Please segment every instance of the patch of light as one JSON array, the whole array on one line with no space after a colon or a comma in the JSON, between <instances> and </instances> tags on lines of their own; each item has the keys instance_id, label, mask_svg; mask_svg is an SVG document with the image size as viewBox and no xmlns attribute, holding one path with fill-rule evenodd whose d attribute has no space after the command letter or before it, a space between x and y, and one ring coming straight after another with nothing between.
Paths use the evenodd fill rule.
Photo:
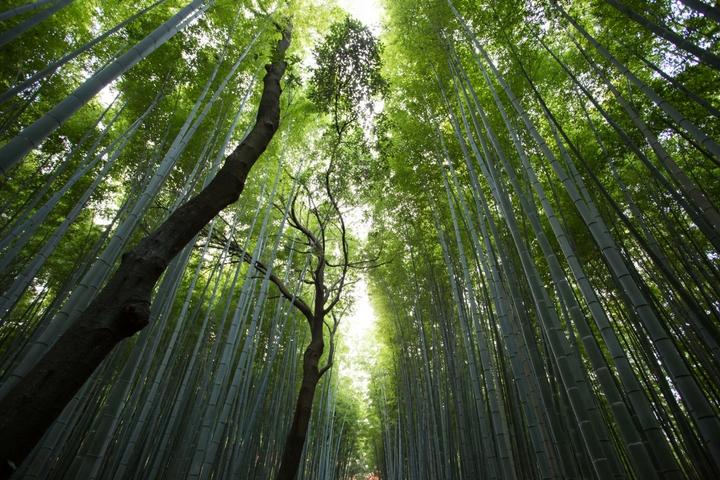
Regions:
<instances>
[{"instance_id":1,"label":"patch of light","mask_svg":"<svg viewBox=\"0 0 720 480\"><path fill-rule=\"evenodd\" d=\"M99 102L103 108L107 108L111 104L118 94L118 92L115 86L115 81L102 89L99 93L97 98Z\"/></svg>"},{"instance_id":2,"label":"patch of light","mask_svg":"<svg viewBox=\"0 0 720 480\"><path fill-rule=\"evenodd\" d=\"M370 302L366 277L363 275L353 287L352 296L354 300L353 314L342 319L339 333L346 348L342 355L338 357L339 374L348 379L358 393L367 400L369 396L369 386L372 368L379 352L375 329L376 317ZM337 0L338 5L350 15L368 27L377 37L381 30L382 8L378 0ZM366 242L371 225L361 208L352 208L344 213L350 231L362 242ZM381 112L385 104L375 102L372 107L375 112Z\"/></svg>"},{"instance_id":3,"label":"patch of light","mask_svg":"<svg viewBox=\"0 0 720 480\"><path fill-rule=\"evenodd\" d=\"M378 0L338 0L338 5L355 18L370 28L370 29L375 35L379 34L381 26L382 7L380 5Z\"/></svg>"},{"instance_id":4,"label":"patch of light","mask_svg":"<svg viewBox=\"0 0 720 480\"><path fill-rule=\"evenodd\" d=\"M365 212L360 208L352 208L344 212L344 218L350 232L363 243L367 240L369 232L371 228L371 222L366 216Z\"/></svg>"},{"instance_id":5,"label":"patch of light","mask_svg":"<svg viewBox=\"0 0 720 480\"><path fill-rule=\"evenodd\" d=\"M346 345L346 350L338 359L340 375L349 379L355 390L365 398L369 397L369 387L372 363L379 352L379 348L375 339L375 331L376 317L370 302L366 277L362 277L354 286L352 294L355 301L353 311L350 316L343 318L339 328L343 343Z\"/></svg>"},{"instance_id":6,"label":"patch of light","mask_svg":"<svg viewBox=\"0 0 720 480\"><path fill-rule=\"evenodd\" d=\"M119 191L122 187L122 183L119 179L111 178L107 180L107 184L110 188L110 192L96 202L94 207L90 208L93 213L93 223L101 227L105 227L109 225L113 222L116 213L120 208L120 198L118 195L112 194L112 191ZM107 160L105 157L103 160Z\"/></svg>"}]
</instances>

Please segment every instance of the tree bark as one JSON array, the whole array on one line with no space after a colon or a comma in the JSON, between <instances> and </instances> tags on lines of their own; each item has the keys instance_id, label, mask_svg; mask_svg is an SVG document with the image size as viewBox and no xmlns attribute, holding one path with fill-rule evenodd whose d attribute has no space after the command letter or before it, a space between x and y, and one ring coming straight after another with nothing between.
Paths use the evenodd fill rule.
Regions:
<instances>
[{"instance_id":1,"label":"tree bark","mask_svg":"<svg viewBox=\"0 0 720 480\"><path fill-rule=\"evenodd\" d=\"M15 467L21 463L71 398L118 343L148 325L151 298L153 287L170 262L191 239L216 215L227 206L236 201L243 190L247 176L255 163L267 147L279 126L281 89L280 82L287 66L284 55L291 41L291 27L287 26L277 44L272 62L266 66L266 73L255 125L239 146L227 157L223 166L214 178L200 193L178 208L166 221L123 256L120 266L105 286L85 310L39 362L0 402L0 479L8 478Z\"/></svg>"},{"instance_id":2,"label":"tree bark","mask_svg":"<svg viewBox=\"0 0 720 480\"><path fill-rule=\"evenodd\" d=\"M325 315L327 310L325 304L327 300L325 282L325 244L323 240L320 244L308 230L304 229L309 240L321 249L317 259L318 264L313 273L313 281L315 293L312 315L305 315L310 325L311 335L311 340L304 353L303 362L303 376L291 427L287 436L277 480L294 480L299 469L312 411L313 400L318 382L331 365L332 358L328 358L328 364L320 370L319 363L324 350L324 342L323 331Z\"/></svg>"},{"instance_id":3,"label":"tree bark","mask_svg":"<svg viewBox=\"0 0 720 480\"><path fill-rule=\"evenodd\" d=\"M312 411L312 406L316 388L321 376L319 369L319 361L324 349L324 343L322 335L322 321L320 321L319 338L313 332L313 339L305 351L303 359L303 377L301 386L298 396L292 424L286 440L282 461L278 475L276 480L294 480L298 472Z\"/></svg>"}]
</instances>

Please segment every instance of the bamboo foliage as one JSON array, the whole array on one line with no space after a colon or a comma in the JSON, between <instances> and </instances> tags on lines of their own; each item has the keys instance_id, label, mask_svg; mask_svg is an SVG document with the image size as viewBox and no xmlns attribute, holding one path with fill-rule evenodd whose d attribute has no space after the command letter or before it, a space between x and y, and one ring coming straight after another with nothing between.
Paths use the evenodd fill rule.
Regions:
<instances>
[{"instance_id":1,"label":"bamboo foliage","mask_svg":"<svg viewBox=\"0 0 720 480\"><path fill-rule=\"evenodd\" d=\"M31 125L23 129L19 134L0 149L0 171L4 175L28 153L63 123L76 111L80 108L101 90L180 31L203 13L204 9L202 0L194 0L135 46L89 78L69 96ZM69 3L64 0L50 8Z\"/></svg>"},{"instance_id":2,"label":"bamboo foliage","mask_svg":"<svg viewBox=\"0 0 720 480\"><path fill-rule=\"evenodd\" d=\"M151 328L112 354L72 399L23 465L2 464L3 479L13 467L17 478L201 478L277 474L289 424L293 407L303 326L286 298L275 299L273 282L282 274L288 296L300 298L309 262L285 227L296 186L289 185L282 162L297 154L277 150L249 187L248 199L211 222L173 259L158 285L150 316ZM88 104L71 121L84 122L87 127L78 143L42 163L34 155L10 174L20 178L34 168L45 176L35 192L23 193L3 215L3 272L2 395L12 390L107 281L126 246L138 238L138 232L155 226L215 178L231 145L252 132L251 112L257 105L257 81L266 43L277 41L266 26L278 21L245 2L231 5L232 21L211 17L221 27L208 28L192 68L199 79L173 78L174 64L159 69L160 89L141 107L140 93L122 90L133 78L124 78L115 101L101 110ZM334 468L341 454L351 455L352 440L343 435L345 424L337 421L336 379L319 385L323 393L307 444L322 447L306 455L307 470L323 469L325 479L343 475L348 467ZM133 11L95 37L6 90L4 100L32 88L22 107L34 108L40 91L49 96L59 68L67 69L128 26L172 2L159 1ZM193 2L176 10L174 16L127 54L109 59L105 69L122 73L207 12L211 16L213 3ZM76 229L89 224L88 241L69 277L57 285L43 284L53 273L66 241L78 241ZM88 205L96 209L105 202L111 218L99 228L95 218L85 218ZM3 19L21 18L30 8L7 11ZM285 212L279 216L274 204L282 195ZM79 89L98 88L95 75ZM67 99L77 111L82 104L72 95ZM85 122L85 113L92 106L97 116ZM145 63L141 67L154 70L157 65ZM248 266L244 252L253 252ZM215 58L206 54L217 46ZM324 448L325 438L334 439Z\"/></svg>"},{"instance_id":3,"label":"bamboo foliage","mask_svg":"<svg viewBox=\"0 0 720 480\"><path fill-rule=\"evenodd\" d=\"M390 181L405 197L387 196L404 215L391 228L423 263L406 258L375 277L390 345L400 345L402 354L391 359L392 372L376 378L375 400L383 431L378 447L380 472L389 478L515 478L700 478L715 475L718 401L713 379L717 377L717 310L712 306L717 254L713 199L717 189L702 189L685 172L716 171L716 130L693 110L685 111L689 102L711 114L716 109L709 97L700 96L640 49L618 53L608 39L585 26L592 16L553 1L551 5L529 4L514 11L501 4L482 7L463 2L425 2L426 11L405 27L410 10L394 7L390 23L407 35L423 35L428 61L405 56L401 40L394 52L434 78L398 79L403 100L391 106L392 113L413 126L396 126L397 150L389 149L393 164L410 163L417 182L399 175ZM648 43L670 41L711 64L711 58L647 13L639 14L619 2L607 2L649 32ZM443 447L421 443L426 430L436 439L458 438L457 455L443 463L423 460ZM650 172L650 185L636 184L626 178L629 156ZM646 209L650 197L676 213L665 220ZM435 390L433 376L449 379L439 403L423 389ZM437 328L445 331L438 345L412 339ZM609 164L607 175L583 138L583 131ZM690 167L682 153L694 150L704 167ZM447 421L424 424L425 408ZM692 259L676 254L680 244L700 254ZM669 100L659 78L680 93ZM701 2L686 3L697 12L711 7ZM658 117L667 130L658 135ZM477 406L463 402L462 397L481 402ZM554 92L543 74L553 76ZM402 224L424 225L410 230Z\"/></svg>"}]
</instances>

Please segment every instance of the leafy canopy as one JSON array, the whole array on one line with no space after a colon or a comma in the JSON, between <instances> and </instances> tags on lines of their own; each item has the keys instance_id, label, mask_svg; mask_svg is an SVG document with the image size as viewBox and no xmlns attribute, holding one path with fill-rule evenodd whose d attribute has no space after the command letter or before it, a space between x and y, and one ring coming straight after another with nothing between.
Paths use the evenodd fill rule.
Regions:
<instances>
[{"instance_id":1,"label":"leafy canopy","mask_svg":"<svg viewBox=\"0 0 720 480\"><path fill-rule=\"evenodd\" d=\"M371 110L373 99L384 95L387 89L387 84L380 74L382 46L375 38L369 29L353 18L346 17L344 21L333 24L323 43L318 46L314 52L314 58L317 66L313 71L311 80L310 99L321 112L331 113L337 118L347 118L349 122L355 120L363 108Z\"/></svg>"}]
</instances>

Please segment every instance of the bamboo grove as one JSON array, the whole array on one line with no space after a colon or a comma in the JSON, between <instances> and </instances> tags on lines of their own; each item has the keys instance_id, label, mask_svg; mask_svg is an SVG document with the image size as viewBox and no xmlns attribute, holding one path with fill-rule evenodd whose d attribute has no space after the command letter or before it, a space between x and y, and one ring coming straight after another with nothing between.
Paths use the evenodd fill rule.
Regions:
<instances>
[{"instance_id":1,"label":"bamboo grove","mask_svg":"<svg viewBox=\"0 0 720 480\"><path fill-rule=\"evenodd\" d=\"M712 0L502 0L385 0L379 42L331 0L146 0L135 2L12 0L0 7L0 468L0 479L367 478L397 479L720 478L720 8ZM364 364L371 380L365 392L341 366L350 349L342 326L352 320L352 286L367 280L378 322Z\"/></svg>"},{"instance_id":2,"label":"bamboo grove","mask_svg":"<svg viewBox=\"0 0 720 480\"><path fill-rule=\"evenodd\" d=\"M398 1L389 5L395 62L422 75L390 77L403 92L385 112L392 123L387 157L398 174L391 199L397 215L388 221L402 253L402 269L395 264L372 274L376 297L380 297L391 354L377 373L373 396L384 426L378 460L385 478L714 478L718 473L718 389L717 218L718 178L716 86L717 7L701 2L490 2L481 6L458 2L429 2L424 9ZM433 61L415 55L422 48Z\"/></svg>"}]
</instances>

